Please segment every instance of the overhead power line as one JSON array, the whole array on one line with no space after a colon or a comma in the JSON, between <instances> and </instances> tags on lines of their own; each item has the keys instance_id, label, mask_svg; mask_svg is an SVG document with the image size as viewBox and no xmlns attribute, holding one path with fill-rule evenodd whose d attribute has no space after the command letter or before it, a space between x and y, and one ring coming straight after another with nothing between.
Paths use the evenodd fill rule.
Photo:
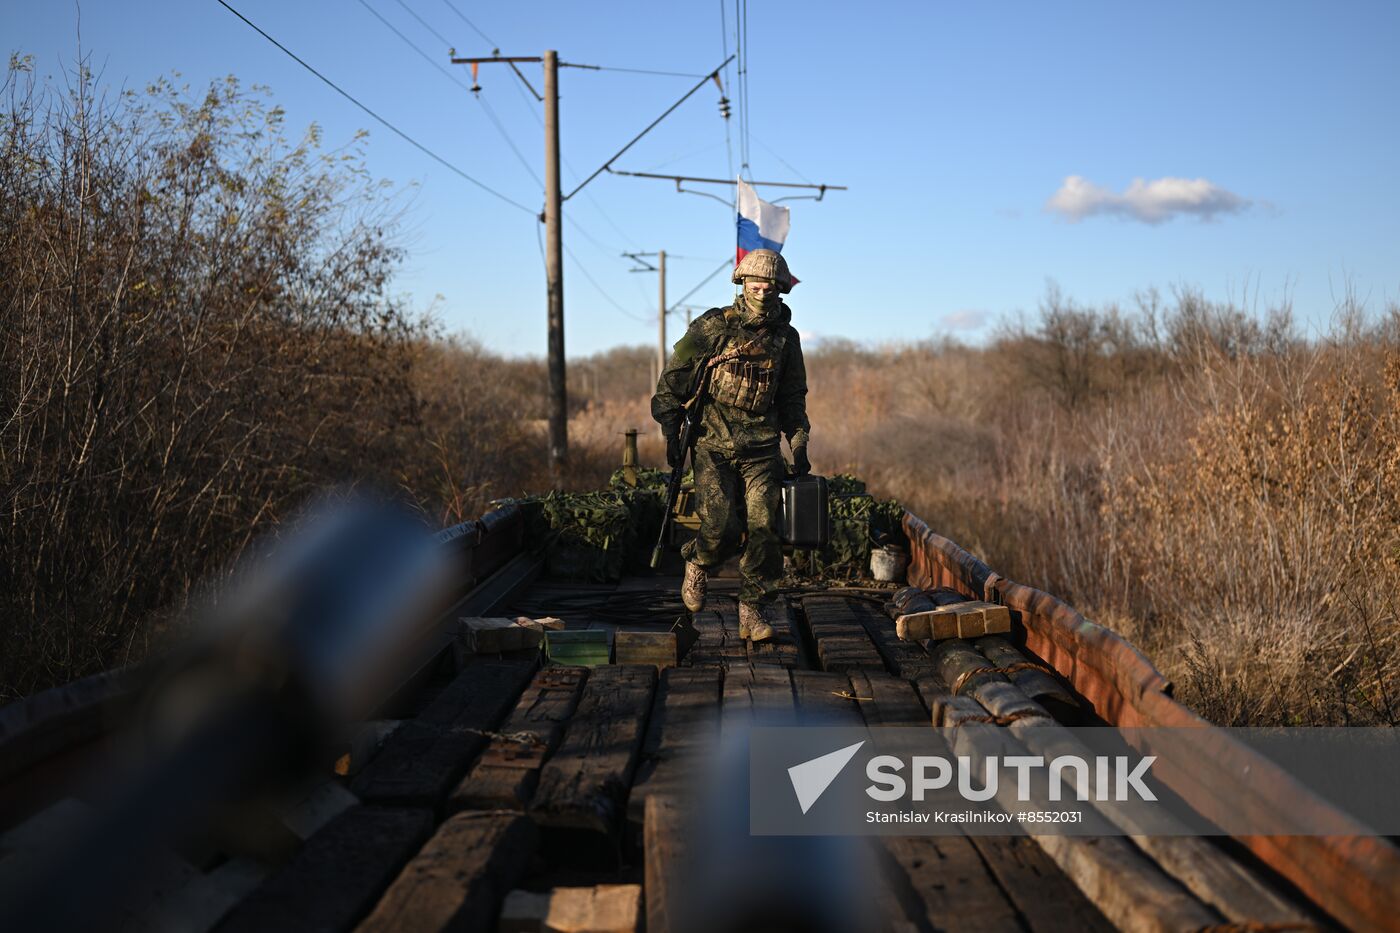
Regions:
<instances>
[{"instance_id":1,"label":"overhead power line","mask_svg":"<svg viewBox=\"0 0 1400 933\"><path fill-rule=\"evenodd\" d=\"M495 48L499 45L484 33L449 0L442 1L479 36L492 47Z\"/></svg>"},{"instance_id":2,"label":"overhead power line","mask_svg":"<svg viewBox=\"0 0 1400 933\"><path fill-rule=\"evenodd\" d=\"M727 58L720 66L704 76L691 89L627 143L623 147L568 194L564 196L563 200L569 200L597 176L610 168L611 164L654 128L716 75L721 67L729 63Z\"/></svg>"},{"instance_id":3,"label":"overhead power line","mask_svg":"<svg viewBox=\"0 0 1400 933\"><path fill-rule=\"evenodd\" d=\"M361 5L383 25L392 32L437 70L464 90L470 91L469 87L444 67L435 59L386 19L365 0L357 0Z\"/></svg>"},{"instance_id":4,"label":"overhead power line","mask_svg":"<svg viewBox=\"0 0 1400 933\"><path fill-rule=\"evenodd\" d=\"M453 43L436 30L402 0L395 0L397 3L426 29L430 32L440 41L449 47L452 47Z\"/></svg>"},{"instance_id":5,"label":"overhead power line","mask_svg":"<svg viewBox=\"0 0 1400 933\"><path fill-rule=\"evenodd\" d=\"M405 141L466 181L502 201L532 216L537 216L537 212L480 181L433 151L383 117L336 84L254 23L224 0L216 0L219 4L227 9L264 38L365 113Z\"/></svg>"},{"instance_id":6,"label":"overhead power line","mask_svg":"<svg viewBox=\"0 0 1400 933\"><path fill-rule=\"evenodd\" d=\"M592 276L587 269L567 246L562 247L566 255L574 262L575 266L606 301L622 314L640 323L649 323L648 319L644 318L629 311L612 297Z\"/></svg>"},{"instance_id":7,"label":"overhead power line","mask_svg":"<svg viewBox=\"0 0 1400 933\"><path fill-rule=\"evenodd\" d=\"M733 262L732 257L726 257L717 268L710 273L693 288L674 303L667 310L667 314L672 313L683 307L687 300L712 280L718 274L731 266Z\"/></svg>"},{"instance_id":8,"label":"overhead power line","mask_svg":"<svg viewBox=\"0 0 1400 933\"><path fill-rule=\"evenodd\" d=\"M370 6L366 0L359 0L360 4L366 8L371 14L441 73L465 91L472 93L490 121L519 163L541 189L543 182L518 147L486 99L455 76ZM442 37L400 0L396 1L427 29L441 39ZM443 39L446 44L451 45L450 41Z\"/></svg>"}]
</instances>

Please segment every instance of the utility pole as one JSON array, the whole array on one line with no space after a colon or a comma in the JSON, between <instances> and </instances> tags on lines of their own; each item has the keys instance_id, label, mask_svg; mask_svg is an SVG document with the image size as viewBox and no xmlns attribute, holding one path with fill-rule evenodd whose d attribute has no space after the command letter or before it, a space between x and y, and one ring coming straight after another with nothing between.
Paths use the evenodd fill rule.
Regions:
<instances>
[{"instance_id":1,"label":"utility pole","mask_svg":"<svg viewBox=\"0 0 1400 933\"><path fill-rule=\"evenodd\" d=\"M566 372L563 319L563 282L562 205L601 174L612 171L612 164L677 108L709 82L719 83L718 73L736 56L730 56L717 68L705 76L670 107L566 195L562 193L560 179L560 138L558 72L560 66L601 70L598 66L559 62L557 50L546 50L542 57L457 57L454 49L449 51L450 62L470 65L473 79L472 92L480 92L476 81L480 64L506 64L529 86L516 63L539 62L543 67L543 95L538 95L544 107L545 163L545 205L541 220L546 224L547 336L549 399L549 437L551 472L557 485L562 479L567 461L567 405ZM661 367L665 360L665 285L663 252L661 294L660 347Z\"/></svg>"},{"instance_id":2,"label":"utility pole","mask_svg":"<svg viewBox=\"0 0 1400 933\"><path fill-rule=\"evenodd\" d=\"M547 50L543 55L544 91L546 269L548 306L548 330L549 430L550 462L556 483L560 480L567 460L567 403L564 322L562 234L562 197L560 177L560 154L558 92L558 56L556 50Z\"/></svg>"},{"instance_id":3,"label":"utility pole","mask_svg":"<svg viewBox=\"0 0 1400 933\"><path fill-rule=\"evenodd\" d=\"M658 383L668 359L666 318L668 313L666 289L666 252L662 250L656 252L648 252L622 253L624 257L631 259L637 266L628 271L635 272L659 272L658 341L657 354L653 367L653 384ZM648 257L657 257L659 262L655 265L648 261Z\"/></svg>"},{"instance_id":4,"label":"utility pole","mask_svg":"<svg viewBox=\"0 0 1400 933\"><path fill-rule=\"evenodd\" d=\"M567 461L568 445L566 370L564 335L562 220L563 199L560 175L560 135L558 81L559 56L556 50L546 50L542 57L490 57L460 58L449 52L451 63L471 65L475 92L481 89L474 83L481 64L508 64L515 70L517 63L543 63L543 89L545 161L545 204L541 219L545 225L547 297L547 342L549 459L553 481L557 485L561 482Z\"/></svg>"}]
</instances>

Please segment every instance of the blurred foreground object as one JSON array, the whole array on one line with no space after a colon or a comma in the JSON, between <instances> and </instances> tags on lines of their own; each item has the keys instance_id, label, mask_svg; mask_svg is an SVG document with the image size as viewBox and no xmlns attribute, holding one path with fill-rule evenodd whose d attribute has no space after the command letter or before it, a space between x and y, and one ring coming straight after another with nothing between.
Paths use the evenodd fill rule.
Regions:
<instances>
[{"instance_id":1,"label":"blurred foreground object","mask_svg":"<svg viewBox=\"0 0 1400 933\"><path fill-rule=\"evenodd\" d=\"M448 606L451 582L448 561L422 522L402 509L377 500L358 498L335 502L323 500L286 525L290 529L259 558L247 561L228 586L191 612L190 641L174 650L156 678L126 739L131 760L123 774L107 776L105 802L19 871L10 871L0 892L0 930L83 929L110 925L105 912L165 847L207 832L252 796L294 787L310 773L329 770L337 744L399 686L419 644ZM82 898L72 894L74 880L82 879Z\"/></svg>"},{"instance_id":2,"label":"blurred foreground object","mask_svg":"<svg viewBox=\"0 0 1400 933\"><path fill-rule=\"evenodd\" d=\"M750 831L749 728L744 724L727 728L708 767L699 769L693 784L680 793L650 796L646 804L646 883L649 926L681 933L871 933L880 927L881 915L873 903L874 871L869 849L854 837L753 835Z\"/></svg>"}]
</instances>

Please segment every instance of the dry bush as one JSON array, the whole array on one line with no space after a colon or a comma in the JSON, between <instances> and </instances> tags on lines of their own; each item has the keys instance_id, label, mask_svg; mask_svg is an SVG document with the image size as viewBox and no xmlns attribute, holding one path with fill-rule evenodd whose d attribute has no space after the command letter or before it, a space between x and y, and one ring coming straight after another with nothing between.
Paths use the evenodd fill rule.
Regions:
<instances>
[{"instance_id":1,"label":"dry bush","mask_svg":"<svg viewBox=\"0 0 1400 933\"><path fill-rule=\"evenodd\" d=\"M1182 288L1167 303L1156 291L1137 295L1133 312L1079 306L1050 287L1036 323L1004 326L991 346L979 349L950 343L868 349L844 341L809 350L814 462L819 470L855 472L1015 579L1055 592L1130 636L1178 682L1181 697L1218 722L1261 724L1395 723L1400 713L1400 626L1395 609L1400 441L1400 311L1370 325L1354 300L1343 305L1332 336L1310 344L1297 338L1287 302L1258 316Z\"/></svg>"},{"instance_id":2,"label":"dry bush","mask_svg":"<svg viewBox=\"0 0 1400 933\"><path fill-rule=\"evenodd\" d=\"M0 475L9 522L0 552L7 584L0 589L1 697L12 696L140 657L152 630L151 616L182 603L194 581L221 568L253 536L317 487L368 478L391 484L403 451L402 425L416 425L419 414L409 375L418 328L383 291L398 252L387 243L383 194L363 176L354 150L320 153L315 129L293 144L283 138L281 113L229 80L194 98L162 81L142 93L101 98L83 67L64 91L35 84L24 59L15 59L3 87L7 108L0 148L0 310L6 336L0 351Z\"/></svg>"},{"instance_id":3,"label":"dry bush","mask_svg":"<svg viewBox=\"0 0 1400 933\"><path fill-rule=\"evenodd\" d=\"M535 360L507 360L486 351L468 338L425 341L420 347L413 376L416 395L420 401L421 423L402 482L429 511L433 519L444 526L479 516L494 499L517 495L524 489L548 485L548 464L544 460L545 367Z\"/></svg>"},{"instance_id":4,"label":"dry bush","mask_svg":"<svg viewBox=\"0 0 1400 933\"><path fill-rule=\"evenodd\" d=\"M1202 351L1200 368L1173 386L1179 443L1165 444L1140 429L1123 433L1107 450L1121 461L1121 479L1104 507L1117 523L1112 538L1125 576L1133 582L1123 604L1150 624L1145 634L1169 666L1184 670L1182 696L1221 722L1264 724L1358 722L1395 724L1400 711L1400 633L1391 596L1400 580L1400 486L1400 358L1395 344L1344 333L1310 346L1232 356L1216 345Z\"/></svg>"},{"instance_id":5,"label":"dry bush","mask_svg":"<svg viewBox=\"0 0 1400 933\"><path fill-rule=\"evenodd\" d=\"M393 243L395 201L363 169L359 144L324 152L315 126L299 141L284 137L281 112L230 79L197 96L161 80L143 92L104 97L83 66L59 89L34 82L28 60L15 58L2 85L7 108L0 148L0 310L6 337L0 349L0 474L9 522L0 550L5 586L0 589L0 701L143 657L157 631L179 615L197 581L219 577L246 546L317 490L366 483L399 496L443 524L479 515L493 499L547 489L545 367L540 360L506 360L465 339L443 339L387 291L402 254ZM574 387L574 443L564 486L601 486L621 459L621 440L604 427L619 419L642 425L647 381L644 350L620 350L583 362L595 393L630 393L625 412Z\"/></svg>"}]
</instances>

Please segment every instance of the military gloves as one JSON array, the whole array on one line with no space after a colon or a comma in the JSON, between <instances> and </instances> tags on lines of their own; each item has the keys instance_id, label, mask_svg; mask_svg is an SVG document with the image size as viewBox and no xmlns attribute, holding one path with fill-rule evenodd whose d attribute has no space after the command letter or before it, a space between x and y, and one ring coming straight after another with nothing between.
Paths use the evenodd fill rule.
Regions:
<instances>
[{"instance_id":1,"label":"military gloves","mask_svg":"<svg viewBox=\"0 0 1400 933\"><path fill-rule=\"evenodd\" d=\"M805 444L792 447L793 464L795 475L800 476L808 475L811 471L811 466L807 451L807 446Z\"/></svg>"},{"instance_id":2,"label":"military gloves","mask_svg":"<svg viewBox=\"0 0 1400 933\"><path fill-rule=\"evenodd\" d=\"M681 467L685 452L681 445L679 433L666 435L666 460L670 469L675 470Z\"/></svg>"}]
</instances>

